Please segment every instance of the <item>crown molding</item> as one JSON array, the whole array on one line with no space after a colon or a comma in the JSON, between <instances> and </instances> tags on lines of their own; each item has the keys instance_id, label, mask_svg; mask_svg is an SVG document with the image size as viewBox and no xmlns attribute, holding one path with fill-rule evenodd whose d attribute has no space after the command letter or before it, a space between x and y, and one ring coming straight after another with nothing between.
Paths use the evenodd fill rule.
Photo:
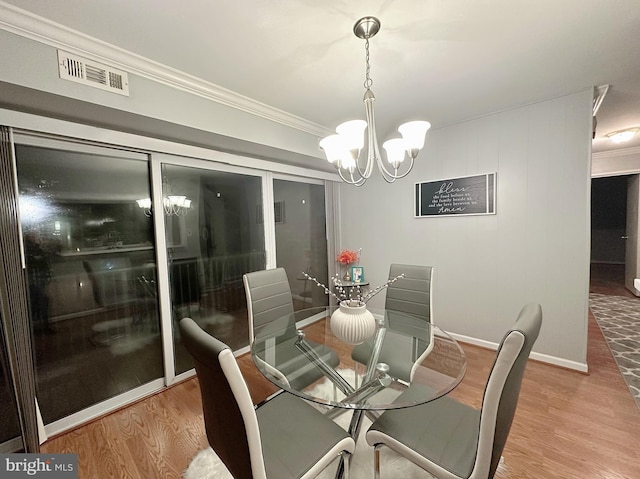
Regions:
<instances>
[{"instance_id":1,"label":"crown molding","mask_svg":"<svg viewBox=\"0 0 640 479\"><path fill-rule=\"evenodd\" d=\"M631 147L627 148L609 150L600 152L592 153L592 159L607 159L625 156L634 155L640 155L640 147Z\"/></svg>"},{"instance_id":2,"label":"crown molding","mask_svg":"<svg viewBox=\"0 0 640 479\"><path fill-rule=\"evenodd\" d=\"M333 132L325 127L234 92L230 90L175 69L56 23L4 2L0 1L0 29L102 63L109 65L154 81L271 121L320 137L329 135Z\"/></svg>"}]
</instances>

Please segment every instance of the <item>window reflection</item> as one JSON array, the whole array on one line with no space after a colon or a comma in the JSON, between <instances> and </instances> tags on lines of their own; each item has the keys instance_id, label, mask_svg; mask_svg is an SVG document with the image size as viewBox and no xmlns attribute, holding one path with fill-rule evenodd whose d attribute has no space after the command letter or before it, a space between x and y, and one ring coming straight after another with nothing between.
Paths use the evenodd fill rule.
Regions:
<instances>
[{"instance_id":1,"label":"window reflection","mask_svg":"<svg viewBox=\"0 0 640 479\"><path fill-rule=\"evenodd\" d=\"M169 262L172 308L174 320L175 363L177 374L193 368L191 359L175 333L175 327L181 318L187 316L192 318L211 334L228 344L234 350L248 345L248 322L244 289L242 278L244 273L264 269L266 265L266 256L264 243L264 226L261 220L262 189L261 177L170 165L162 165L163 195L185 195L190 201L190 209L183 215L168 214L164 210Z\"/></svg>"},{"instance_id":2,"label":"window reflection","mask_svg":"<svg viewBox=\"0 0 640 479\"><path fill-rule=\"evenodd\" d=\"M29 289L29 301L36 369L37 394L44 422L50 423L163 376L162 358L156 290L156 275L152 219L143 214L135 200L143 196L150 196L148 161L17 144L16 152L21 215Z\"/></svg>"},{"instance_id":3,"label":"window reflection","mask_svg":"<svg viewBox=\"0 0 640 479\"><path fill-rule=\"evenodd\" d=\"M328 305L328 298L323 289L302 275L303 271L318 279L323 284L328 285L327 243L324 186L284 180L274 180L276 247L277 264L286 270L290 285L294 307L296 311L313 307Z\"/></svg>"}]
</instances>

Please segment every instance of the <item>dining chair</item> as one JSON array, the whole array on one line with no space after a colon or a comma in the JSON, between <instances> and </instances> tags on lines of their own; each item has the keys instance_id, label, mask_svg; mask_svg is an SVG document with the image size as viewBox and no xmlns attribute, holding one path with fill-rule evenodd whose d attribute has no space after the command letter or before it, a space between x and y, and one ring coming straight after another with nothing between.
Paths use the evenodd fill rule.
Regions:
<instances>
[{"instance_id":1,"label":"dining chair","mask_svg":"<svg viewBox=\"0 0 640 479\"><path fill-rule=\"evenodd\" d=\"M430 266L399 264L391 264L389 274L389 280L403 274L405 275L393 283L387 288L385 302L385 309L387 310L407 313L422 318L428 322L432 322L432 296L434 268Z\"/></svg>"},{"instance_id":2,"label":"dining chair","mask_svg":"<svg viewBox=\"0 0 640 479\"><path fill-rule=\"evenodd\" d=\"M279 379L288 383L296 389L309 385L323 377L322 371L315 366L302 354L296 346L299 336L295 321L295 316L290 287L286 271L282 267L273 269L252 272L242 275L246 294L249 323L249 337L251 345L262 332L266 336L270 336L275 343L270 346L265 344L276 357L274 362L280 365L279 369L273 372ZM331 367L337 367L340 361L336 352L324 345L305 339L306 344ZM272 332L278 331L277 338Z\"/></svg>"},{"instance_id":3,"label":"dining chair","mask_svg":"<svg viewBox=\"0 0 640 479\"><path fill-rule=\"evenodd\" d=\"M413 462L439 479L493 479L502 454L514 417L525 367L533 345L538 337L542 321L542 310L540 304L530 303L521 310L514 325L502 339L493 365L488 377L480 410L468 406L448 396L444 396L428 403L408 408L386 411L372 425L366 434L366 442L374 448L374 479L380 479L380 448L386 446ZM418 390L409 387L403 394L420 394Z\"/></svg>"},{"instance_id":4,"label":"dining chair","mask_svg":"<svg viewBox=\"0 0 640 479\"><path fill-rule=\"evenodd\" d=\"M193 358L200 387L206 434L210 445L235 479L276 479L311 478L316 476L333 461L341 456L345 459L345 470L348 474L350 458L355 449L355 442L343 429L316 409L295 396L284 392L254 408L248 388L232 351L222 342L205 332L190 318L183 318L179 324L184 344Z\"/></svg>"},{"instance_id":5,"label":"dining chair","mask_svg":"<svg viewBox=\"0 0 640 479\"><path fill-rule=\"evenodd\" d=\"M430 350L433 345L431 330L425 323L432 323L433 312L432 299L434 268L429 266L398 264L391 264L389 272L389 279L404 275L387 288L385 302L385 314L387 323L389 327L386 333L385 344L380 352L378 363L387 363L391 375L409 383L417 366ZM351 358L363 364L368 364L373 350L373 339L353 348ZM412 338L405 336L401 333L405 333Z\"/></svg>"}]
</instances>

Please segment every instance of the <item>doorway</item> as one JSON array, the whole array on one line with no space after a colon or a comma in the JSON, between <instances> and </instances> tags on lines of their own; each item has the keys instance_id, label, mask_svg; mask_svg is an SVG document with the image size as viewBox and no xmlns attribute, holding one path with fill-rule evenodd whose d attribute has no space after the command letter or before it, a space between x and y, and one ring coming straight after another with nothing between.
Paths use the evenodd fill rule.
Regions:
<instances>
[{"instance_id":1,"label":"doorway","mask_svg":"<svg viewBox=\"0 0 640 479\"><path fill-rule=\"evenodd\" d=\"M591 195L591 257L590 292L610 295L635 297L625 286L625 243L627 234L626 230L627 194L628 175L592 178Z\"/></svg>"}]
</instances>

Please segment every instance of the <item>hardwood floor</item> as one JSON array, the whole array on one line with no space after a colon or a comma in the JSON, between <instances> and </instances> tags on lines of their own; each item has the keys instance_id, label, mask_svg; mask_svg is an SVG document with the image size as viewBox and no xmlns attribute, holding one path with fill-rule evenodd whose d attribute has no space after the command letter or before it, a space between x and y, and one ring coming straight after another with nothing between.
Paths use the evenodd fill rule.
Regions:
<instances>
[{"instance_id":1,"label":"hardwood floor","mask_svg":"<svg viewBox=\"0 0 640 479\"><path fill-rule=\"evenodd\" d=\"M590 314L588 353L589 374L584 374L533 361L529 362L522 385L520 400L510 435L503 454L506 467L495 476L499 479L547 478L552 479L625 479L640 478L640 411L629 393L596 322ZM42 446L42 451L79 453L79 478L179 478L193 456L207 445L205 435L197 379L190 379L126 408L50 440ZM486 378L496 352L462 344L468 358L468 371L463 383L451 394L467 403L479 408ZM253 367L250 357L246 355L238 359L255 403L262 400L276 389ZM605 281L594 289L605 294L623 294L621 290Z\"/></svg>"},{"instance_id":2,"label":"hardwood floor","mask_svg":"<svg viewBox=\"0 0 640 479\"><path fill-rule=\"evenodd\" d=\"M622 296L636 298L624 285L625 279L625 269L624 265L616 264L592 263L590 269L590 292L609 295Z\"/></svg>"}]
</instances>

